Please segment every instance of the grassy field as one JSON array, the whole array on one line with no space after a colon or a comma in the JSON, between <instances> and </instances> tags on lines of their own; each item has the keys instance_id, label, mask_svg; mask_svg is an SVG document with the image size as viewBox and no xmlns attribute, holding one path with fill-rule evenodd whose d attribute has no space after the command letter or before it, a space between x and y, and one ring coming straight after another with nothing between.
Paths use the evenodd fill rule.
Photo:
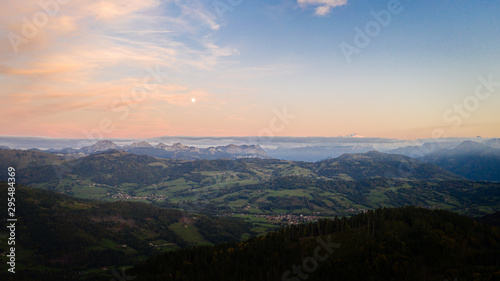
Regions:
<instances>
[{"instance_id":1,"label":"grassy field","mask_svg":"<svg viewBox=\"0 0 500 281\"><path fill-rule=\"evenodd\" d=\"M169 228L184 239L186 241L192 243L193 243L199 244L207 241L204 238L199 232L197 227L193 225L190 225L178 222L170 225Z\"/></svg>"},{"instance_id":2,"label":"grassy field","mask_svg":"<svg viewBox=\"0 0 500 281\"><path fill-rule=\"evenodd\" d=\"M364 162L358 159L348 165L337 161L328 161L318 164L288 161L247 159L234 161L232 166L216 161L182 161L163 159L148 158L120 153L91 157L85 169L79 171L77 164L70 173L62 175L62 179L40 182L37 187L48 189L86 199L117 200L137 200L174 208L180 208L184 205L210 205L207 209L210 214L219 213L275 213L284 212L308 214L312 212L328 213L332 215L381 207L395 207L407 205L440 207L451 210L460 210L466 207L484 213L490 210L497 210L500 204L494 202L497 188L493 186L480 190L481 194L488 194L494 196L478 195L473 189L485 185L478 182L470 184L465 181L451 182L452 189L448 189L447 193L453 192L453 197L439 191L440 187L438 181L403 178L386 179L380 174L371 175L370 171L382 171L393 166L387 166L383 159ZM443 171L431 169L430 177L441 179ZM89 167L94 169L93 174L85 173ZM369 180L355 180L365 175ZM394 159L387 163L400 161L402 159ZM21 157L19 161L25 163L25 159ZM29 159L33 160L31 156L25 156ZM140 177L146 173L148 177ZM117 171L122 174L112 174Z\"/></svg>"}]
</instances>

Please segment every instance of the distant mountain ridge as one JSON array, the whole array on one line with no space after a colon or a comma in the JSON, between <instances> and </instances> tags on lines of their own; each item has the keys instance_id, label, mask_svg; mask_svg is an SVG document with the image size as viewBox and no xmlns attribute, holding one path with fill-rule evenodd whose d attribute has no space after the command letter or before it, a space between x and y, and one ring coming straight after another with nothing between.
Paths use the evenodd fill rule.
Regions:
<instances>
[{"instance_id":1,"label":"distant mountain ridge","mask_svg":"<svg viewBox=\"0 0 500 281\"><path fill-rule=\"evenodd\" d=\"M456 147L457 143L453 142L434 143L428 142L418 146L410 146L402 147L386 151L384 153L395 154L399 154L407 156L414 158L419 158L430 154L436 151L452 147Z\"/></svg>"},{"instance_id":2,"label":"distant mountain ridge","mask_svg":"<svg viewBox=\"0 0 500 281\"><path fill-rule=\"evenodd\" d=\"M230 144L225 146L221 146L205 148L199 148L191 146L187 146L180 143L175 143L170 146L163 143L160 143L154 146L145 141L135 142L130 145L121 147L109 140L101 140L90 146L83 147L78 150L69 150L69 149L49 151L53 153L75 153L80 152L88 155L111 150L118 150L136 154L140 154L152 156L160 158L179 159L189 160L204 159L209 160L223 158L235 159L244 158L269 158L266 152L258 145L239 145Z\"/></svg>"},{"instance_id":3,"label":"distant mountain ridge","mask_svg":"<svg viewBox=\"0 0 500 281\"><path fill-rule=\"evenodd\" d=\"M361 180L369 178L383 177L390 178L404 178L418 180L428 180L432 181L441 180L458 180L465 179L461 177L433 164L422 162L416 159L406 156L394 154L387 154L376 151L356 154L344 154L336 158L333 158L316 163L319 166L318 173L323 176L332 177L333 175L349 177L355 180Z\"/></svg>"},{"instance_id":4,"label":"distant mountain ridge","mask_svg":"<svg viewBox=\"0 0 500 281\"><path fill-rule=\"evenodd\" d=\"M103 151L114 149L119 149L120 147L113 142L109 140L101 140L90 146L83 147L79 150L82 152L90 154Z\"/></svg>"},{"instance_id":5,"label":"distant mountain ridge","mask_svg":"<svg viewBox=\"0 0 500 281\"><path fill-rule=\"evenodd\" d=\"M488 140L482 143L493 148L497 148L500 149L500 138L496 138L494 139Z\"/></svg>"},{"instance_id":6,"label":"distant mountain ridge","mask_svg":"<svg viewBox=\"0 0 500 281\"><path fill-rule=\"evenodd\" d=\"M423 161L435 164L448 170L472 180L477 180L500 181L500 150L481 143L470 141L465 141L454 148L438 150L431 154L421 158L419 158ZM497 142L494 140L493 144Z\"/></svg>"},{"instance_id":7,"label":"distant mountain ridge","mask_svg":"<svg viewBox=\"0 0 500 281\"><path fill-rule=\"evenodd\" d=\"M155 145L145 141L139 141L118 145L110 140L101 140L92 145L83 147L78 149L69 147L61 149L48 149L42 150L35 147L26 151L48 152L69 159L73 159L111 150L118 150L139 155L147 155L160 158L171 159L194 160L257 158L266 159L272 158L293 161L319 162L344 155L365 153L372 151L379 151L389 154L398 154L414 158L427 163L431 163L463 177L472 180L500 181L500 138L484 139L477 138L472 140L460 141L453 139L448 139L430 142L426 142L419 146L408 146L387 150L377 149L369 145L361 144L357 145L313 146L294 148L279 147L275 149L263 148L258 145L240 145L230 144L223 146L214 146L206 148L191 146L176 142L170 145L161 142ZM387 167L385 173L389 175L400 172L402 168L416 168L411 166L405 167ZM411 162L404 160L406 164L399 164L405 166ZM1 147L5 150L9 147Z\"/></svg>"}]
</instances>

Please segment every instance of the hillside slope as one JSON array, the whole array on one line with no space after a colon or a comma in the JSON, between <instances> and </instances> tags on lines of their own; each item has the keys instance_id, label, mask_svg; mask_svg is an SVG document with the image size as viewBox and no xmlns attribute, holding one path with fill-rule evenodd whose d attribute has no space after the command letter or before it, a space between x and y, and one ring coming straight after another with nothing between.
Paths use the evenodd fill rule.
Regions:
<instances>
[{"instance_id":1,"label":"hillside slope","mask_svg":"<svg viewBox=\"0 0 500 281\"><path fill-rule=\"evenodd\" d=\"M394 154L387 154L375 151L358 154L344 154L336 158L326 160L316 163L319 175L331 178L336 178L342 175L348 179L360 180L370 178L378 178L380 177L434 181L445 180L452 180L465 179L435 165L423 162L406 156Z\"/></svg>"},{"instance_id":2,"label":"hillside slope","mask_svg":"<svg viewBox=\"0 0 500 281\"><path fill-rule=\"evenodd\" d=\"M379 207L397 207L410 205L446 209L476 216L500 210L500 183L472 182L439 167L404 156L371 152L360 154L349 154L315 163L297 162L272 159L251 159L185 160L161 159L144 155L138 155L116 150L110 150L78 159L51 164L21 168L18 172L18 182L32 186L55 191L78 197L90 199L140 201L171 208L192 209L198 212L217 214L275 214L288 213L308 215L335 215L358 212Z\"/></svg>"},{"instance_id":3,"label":"hillside slope","mask_svg":"<svg viewBox=\"0 0 500 281\"><path fill-rule=\"evenodd\" d=\"M444 211L433 211L409 207L397 209L378 209L346 219L324 220L306 225L291 226L265 236L253 238L244 242L223 244L212 247L199 247L166 253L134 267L127 274L139 281L154 280L209 280L226 281L245 280L249 281L276 280L376 280L427 280L498 280L500 273L497 266L500 262L500 233L498 228L482 225L468 218Z\"/></svg>"},{"instance_id":4,"label":"hillside slope","mask_svg":"<svg viewBox=\"0 0 500 281\"><path fill-rule=\"evenodd\" d=\"M99 273L109 276L108 272L100 270L103 266L129 266L138 261L166 250L170 250L200 244L209 244L227 241L240 241L242 234L251 235L250 225L239 220L195 215L175 210L169 210L138 202L99 202L80 199L48 191L29 188L17 185L15 194L17 247L17 270L16 277L26 281L41 275L75 280L80 279L96 280L94 274ZM7 244L7 229L3 227L0 231L0 254L4 251ZM0 201L7 202L7 183L0 183ZM0 271L6 273L6 256L0 256ZM209 232L213 226L219 230L216 236ZM0 219L7 220L6 212L2 212ZM210 224L210 229L204 226Z\"/></svg>"},{"instance_id":5,"label":"hillside slope","mask_svg":"<svg viewBox=\"0 0 500 281\"><path fill-rule=\"evenodd\" d=\"M435 164L446 169L471 180L477 180L500 181L500 149L496 149L476 142L466 141L452 149L448 149L440 150L422 158L423 161Z\"/></svg>"}]
</instances>

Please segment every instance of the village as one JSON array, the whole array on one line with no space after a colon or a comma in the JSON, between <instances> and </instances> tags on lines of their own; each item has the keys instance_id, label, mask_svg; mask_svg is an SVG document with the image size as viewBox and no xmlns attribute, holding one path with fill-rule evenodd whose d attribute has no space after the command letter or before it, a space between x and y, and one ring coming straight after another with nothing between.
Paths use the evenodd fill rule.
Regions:
<instances>
[{"instance_id":1,"label":"village","mask_svg":"<svg viewBox=\"0 0 500 281\"><path fill-rule=\"evenodd\" d=\"M168 197L165 195L160 195L152 194L141 196L134 196L120 192L111 196L113 199L122 200L146 200L159 201L163 201L167 199Z\"/></svg>"}]
</instances>

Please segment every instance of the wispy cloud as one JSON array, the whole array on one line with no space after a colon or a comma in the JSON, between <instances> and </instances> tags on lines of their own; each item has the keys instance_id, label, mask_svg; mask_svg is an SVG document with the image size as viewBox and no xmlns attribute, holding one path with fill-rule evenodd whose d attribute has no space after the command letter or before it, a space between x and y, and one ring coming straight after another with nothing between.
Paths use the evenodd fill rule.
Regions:
<instances>
[{"instance_id":1,"label":"wispy cloud","mask_svg":"<svg viewBox=\"0 0 500 281\"><path fill-rule=\"evenodd\" d=\"M207 8L205 7L206 3L202 3L205 1L193 0L175 0L176 5L181 8L183 15L199 21L204 24L209 26L212 30L216 30L220 28L220 26L217 22L217 18L214 13L209 12Z\"/></svg>"},{"instance_id":2,"label":"wispy cloud","mask_svg":"<svg viewBox=\"0 0 500 281\"><path fill-rule=\"evenodd\" d=\"M331 9L340 6L347 4L347 0L297 0L297 3L302 7L311 6L315 6L315 15L320 16L324 16L331 12Z\"/></svg>"},{"instance_id":3,"label":"wispy cloud","mask_svg":"<svg viewBox=\"0 0 500 281\"><path fill-rule=\"evenodd\" d=\"M175 31L161 30L125 30L127 31L123 30L125 31L116 31L119 33L137 33L141 34L156 33L172 33Z\"/></svg>"},{"instance_id":4,"label":"wispy cloud","mask_svg":"<svg viewBox=\"0 0 500 281\"><path fill-rule=\"evenodd\" d=\"M156 0L124 0L120 1L102 0L91 1L81 0L72 0L49 13L44 11L37 0L6 1L0 11L0 82L2 86L0 102L10 109L0 113L0 127L8 128L9 114L16 113L19 124L30 124L32 134L38 134L38 128L55 128L59 131L69 130L74 137L80 129L96 127L101 118L116 117L111 108L115 101L129 95L133 88L143 84L143 77L148 73L146 68L159 66L161 72L168 75L163 80L141 105L128 103L137 115L146 116L151 113L145 108L158 107L184 107L190 105L193 97L198 101L213 101L209 91L190 85L188 81L182 81L182 74L213 69L228 57L238 54L236 50L219 45L212 40L212 35L219 27L213 14L198 1ZM47 15L47 21L43 26L39 26L35 35L20 44L18 54L12 49L8 34L13 33L23 37L23 17L32 22L37 13ZM169 119L168 111L157 113L164 115L152 120ZM68 127L68 116L80 116ZM127 126L134 126L135 119L129 118ZM17 134L15 130L3 133Z\"/></svg>"}]
</instances>

